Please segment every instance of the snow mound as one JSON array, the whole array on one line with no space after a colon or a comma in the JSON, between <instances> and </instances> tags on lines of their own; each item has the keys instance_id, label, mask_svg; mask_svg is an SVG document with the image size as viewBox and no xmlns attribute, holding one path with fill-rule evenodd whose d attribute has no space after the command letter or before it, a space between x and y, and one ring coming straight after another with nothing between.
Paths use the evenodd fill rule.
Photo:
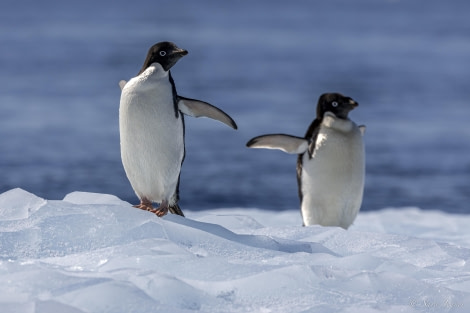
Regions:
<instances>
[{"instance_id":1,"label":"snow mound","mask_svg":"<svg viewBox=\"0 0 470 313\"><path fill-rule=\"evenodd\" d=\"M114 196L80 192L71 193L62 200L44 200L19 188L0 194L0 312L60 312L67 313L90 312L376 312L467 312L470 306L470 241L469 216L422 211L417 209L389 209L377 212L361 213L350 230L331 227L301 227L298 211L272 212L253 209L224 209L187 213L187 219L172 214L161 218L135 208Z\"/></svg>"}]
</instances>

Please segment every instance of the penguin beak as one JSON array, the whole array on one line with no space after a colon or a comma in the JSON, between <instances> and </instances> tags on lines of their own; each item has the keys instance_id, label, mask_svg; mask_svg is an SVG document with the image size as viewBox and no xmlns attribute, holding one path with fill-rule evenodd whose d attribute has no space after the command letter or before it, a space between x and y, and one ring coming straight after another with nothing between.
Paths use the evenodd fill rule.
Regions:
<instances>
[{"instance_id":1,"label":"penguin beak","mask_svg":"<svg viewBox=\"0 0 470 313\"><path fill-rule=\"evenodd\" d=\"M183 49L178 48L174 48L176 49L172 50L169 56L169 60L167 65L163 66L165 71L167 71L177 63L179 59L188 54L188 51Z\"/></svg>"},{"instance_id":2,"label":"penguin beak","mask_svg":"<svg viewBox=\"0 0 470 313\"><path fill-rule=\"evenodd\" d=\"M184 56L188 54L188 51L180 48L175 48L171 53L172 58L179 59Z\"/></svg>"},{"instance_id":3,"label":"penguin beak","mask_svg":"<svg viewBox=\"0 0 470 313\"><path fill-rule=\"evenodd\" d=\"M178 48L176 49L171 53L174 55L174 56L180 58L188 54L188 51L183 49Z\"/></svg>"},{"instance_id":4,"label":"penguin beak","mask_svg":"<svg viewBox=\"0 0 470 313\"><path fill-rule=\"evenodd\" d=\"M354 100L351 98L349 98L349 104L350 104L352 109L357 108L355 107L359 106L359 103Z\"/></svg>"}]
</instances>

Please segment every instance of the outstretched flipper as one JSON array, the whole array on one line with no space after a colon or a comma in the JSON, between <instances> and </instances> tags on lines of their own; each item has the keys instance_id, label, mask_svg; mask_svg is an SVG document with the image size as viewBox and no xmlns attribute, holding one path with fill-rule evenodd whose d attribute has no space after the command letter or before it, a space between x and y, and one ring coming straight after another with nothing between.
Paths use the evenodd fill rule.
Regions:
<instances>
[{"instance_id":1,"label":"outstretched flipper","mask_svg":"<svg viewBox=\"0 0 470 313\"><path fill-rule=\"evenodd\" d=\"M247 143L247 147L252 148L278 149L290 154L301 154L307 151L309 142L304 138L289 135L281 134L272 134L268 135L264 135L253 138Z\"/></svg>"},{"instance_id":2,"label":"outstretched flipper","mask_svg":"<svg viewBox=\"0 0 470 313\"><path fill-rule=\"evenodd\" d=\"M212 119L217 120L229 126L234 129L238 128L234 120L230 116L220 109L206 102L194 99L178 96L178 109L184 114L194 117L207 117ZM120 89L122 90L127 83L124 79L119 82Z\"/></svg>"},{"instance_id":3,"label":"outstretched flipper","mask_svg":"<svg viewBox=\"0 0 470 313\"><path fill-rule=\"evenodd\" d=\"M206 102L194 99L187 98L178 96L178 109L184 114L194 117L200 117L202 116L217 120L229 126L234 129L237 129L237 126L234 120L227 114L220 109Z\"/></svg>"}]
</instances>

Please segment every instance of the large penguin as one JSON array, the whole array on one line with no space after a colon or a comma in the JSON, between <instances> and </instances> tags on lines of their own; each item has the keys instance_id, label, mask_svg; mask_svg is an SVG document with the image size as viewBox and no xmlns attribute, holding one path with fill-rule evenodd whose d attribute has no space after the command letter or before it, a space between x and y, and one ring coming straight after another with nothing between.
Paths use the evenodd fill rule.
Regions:
<instances>
[{"instance_id":1,"label":"large penguin","mask_svg":"<svg viewBox=\"0 0 470 313\"><path fill-rule=\"evenodd\" d=\"M346 229L352 224L356 217L362 203L365 174L365 156L363 138L365 126L358 126L348 118L348 113L358 106L357 102L350 98L337 93L325 93L318 99L316 118L311 124L303 138L282 134L275 134L259 136L252 139L247 143L247 147L254 148L278 149L291 154L299 154L297 162L297 176L302 218L305 226L316 224L327 226L339 226Z\"/></svg>"},{"instance_id":2,"label":"large penguin","mask_svg":"<svg viewBox=\"0 0 470 313\"><path fill-rule=\"evenodd\" d=\"M205 102L180 96L176 92L175 84L170 71L180 58L188 54L186 50L181 49L171 42L159 42L150 48L144 63L137 76L127 81L120 81L121 92L119 116L121 151L121 157L126 174L135 192L140 200L140 204L135 207L152 212L159 216L167 214L168 210L172 213L184 216L178 204L179 194L180 171L185 155L185 130L183 113L194 117L205 116L222 122L233 128L238 129L233 119L221 110ZM154 210L152 202L160 203L159 207Z\"/></svg>"}]
</instances>

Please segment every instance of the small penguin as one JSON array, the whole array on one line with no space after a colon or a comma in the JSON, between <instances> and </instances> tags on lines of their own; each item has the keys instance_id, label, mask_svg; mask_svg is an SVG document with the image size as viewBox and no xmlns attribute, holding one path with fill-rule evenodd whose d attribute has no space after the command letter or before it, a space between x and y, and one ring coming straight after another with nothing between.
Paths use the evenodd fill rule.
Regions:
<instances>
[{"instance_id":1,"label":"small penguin","mask_svg":"<svg viewBox=\"0 0 470 313\"><path fill-rule=\"evenodd\" d=\"M362 137L365 131L365 126L358 126L348 118L348 113L358 106L357 102L338 93L325 93L318 99L316 117L309 127L304 138L282 134L275 134L259 136L252 139L247 143L247 147L254 148L278 149L291 154L298 154L297 167L297 174L298 188L301 205L301 213L304 226L316 224L324 226L339 226L346 229L353 223L361 206L363 194L365 174L365 151Z\"/></svg>"},{"instance_id":2,"label":"small penguin","mask_svg":"<svg viewBox=\"0 0 470 313\"><path fill-rule=\"evenodd\" d=\"M176 64L179 59L188 54L188 51L178 48L173 42L159 42L150 48L144 63L137 76L127 81L120 81L121 95L119 113L121 156L124 169L132 187L140 200L140 204L134 207L152 212L161 217L169 212L184 216L178 204L179 196L180 170L185 157L185 135L184 114L195 117L205 116L220 121L235 129L238 127L233 119L221 110L205 102L180 96L176 92L175 84L170 72L171 67ZM152 202L161 203L157 209L153 209Z\"/></svg>"}]
</instances>

